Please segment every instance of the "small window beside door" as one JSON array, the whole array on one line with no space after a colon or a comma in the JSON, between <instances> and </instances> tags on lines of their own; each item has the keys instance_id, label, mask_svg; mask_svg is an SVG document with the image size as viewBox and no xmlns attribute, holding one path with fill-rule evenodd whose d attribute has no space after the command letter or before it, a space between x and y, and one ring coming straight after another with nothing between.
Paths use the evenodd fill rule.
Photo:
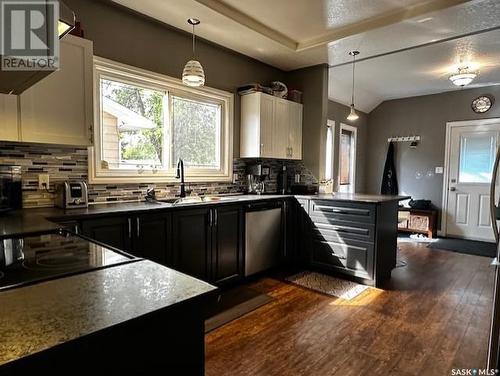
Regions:
<instances>
[{"instance_id":1,"label":"small window beside door","mask_svg":"<svg viewBox=\"0 0 500 376\"><path fill-rule=\"evenodd\" d=\"M351 131L342 128L340 138L340 178L339 185L351 185L351 153L352 141L353 135Z\"/></svg>"}]
</instances>

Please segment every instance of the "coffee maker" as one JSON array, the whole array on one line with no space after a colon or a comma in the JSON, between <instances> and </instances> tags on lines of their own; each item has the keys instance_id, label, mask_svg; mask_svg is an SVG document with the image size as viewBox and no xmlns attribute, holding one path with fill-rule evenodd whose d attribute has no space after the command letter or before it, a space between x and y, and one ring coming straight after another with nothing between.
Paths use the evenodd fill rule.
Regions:
<instances>
[{"instance_id":1,"label":"coffee maker","mask_svg":"<svg viewBox=\"0 0 500 376\"><path fill-rule=\"evenodd\" d=\"M250 165L247 168L248 193L257 194L261 194L265 193L265 181L269 178L270 172L270 168L259 163L260 164Z\"/></svg>"}]
</instances>

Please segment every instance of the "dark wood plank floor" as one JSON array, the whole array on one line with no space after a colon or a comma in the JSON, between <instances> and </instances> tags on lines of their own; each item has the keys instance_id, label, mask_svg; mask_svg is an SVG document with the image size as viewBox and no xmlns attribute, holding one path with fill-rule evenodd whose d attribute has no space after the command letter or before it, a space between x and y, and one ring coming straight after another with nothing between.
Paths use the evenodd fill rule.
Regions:
<instances>
[{"instance_id":1,"label":"dark wood plank floor","mask_svg":"<svg viewBox=\"0 0 500 376\"><path fill-rule=\"evenodd\" d=\"M393 271L391 281L381 290L369 290L350 302L320 294L271 278L265 278L256 282L253 287L270 294L276 300L206 335L206 375L220 376L225 375L357 375L450 375L452 368L485 368L493 283L493 271L489 266L490 259L481 257L428 249L424 244L400 243L401 257L407 261L407 266Z\"/></svg>"}]
</instances>

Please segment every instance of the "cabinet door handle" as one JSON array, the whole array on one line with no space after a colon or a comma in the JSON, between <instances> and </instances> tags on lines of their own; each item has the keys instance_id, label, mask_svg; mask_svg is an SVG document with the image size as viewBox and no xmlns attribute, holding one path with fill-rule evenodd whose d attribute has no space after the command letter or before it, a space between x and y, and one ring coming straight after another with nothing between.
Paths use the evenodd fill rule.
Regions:
<instances>
[{"instance_id":1,"label":"cabinet door handle","mask_svg":"<svg viewBox=\"0 0 500 376\"><path fill-rule=\"evenodd\" d=\"M128 237L131 238L132 238L132 219L130 218L128 218Z\"/></svg>"},{"instance_id":2,"label":"cabinet door handle","mask_svg":"<svg viewBox=\"0 0 500 376\"><path fill-rule=\"evenodd\" d=\"M332 252L331 255L343 260L346 260L346 257L344 256L339 255L334 252Z\"/></svg>"},{"instance_id":3,"label":"cabinet door handle","mask_svg":"<svg viewBox=\"0 0 500 376\"><path fill-rule=\"evenodd\" d=\"M260 147L259 155L262 156L263 152L264 144L262 143L261 142Z\"/></svg>"},{"instance_id":4,"label":"cabinet door handle","mask_svg":"<svg viewBox=\"0 0 500 376\"><path fill-rule=\"evenodd\" d=\"M140 235L140 220L138 216L136 219L136 228L137 236L139 239Z\"/></svg>"},{"instance_id":5,"label":"cabinet door handle","mask_svg":"<svg viewBox=\"0 0 500 376\"><path fill-rule=\"evenodd\" d=\"M212 211L210 208L208 215L209 227L212 227Z\"/></svg>"},{"instance_id":6,"label":"cabinet door handle","mask_svg":"<svg viewBox=\"0 0 500 376\"><path fill-rule=\"evenodd\" d=\"M214 226L217 226L218 218L218 214L217 209L214 209Z\"/></svg>"}]
</instances>

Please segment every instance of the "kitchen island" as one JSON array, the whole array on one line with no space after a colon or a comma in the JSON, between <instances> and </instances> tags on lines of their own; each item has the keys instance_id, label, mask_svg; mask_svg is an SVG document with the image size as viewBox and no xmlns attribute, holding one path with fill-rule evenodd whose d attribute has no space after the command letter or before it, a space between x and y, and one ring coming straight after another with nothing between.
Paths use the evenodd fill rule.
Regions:
<instances>
[{"instance_id":1,"label":"kitchen island","mask_svg":"<svg viewBox=\"0 0 500 376\"><path fill-rule=\"evenodd\" d=\"M204 319L205 307L214 297L215 287L173 270L146 260L139 260L130 263L8 290L0 292L0 375L37 374L41 372L53 375L92 374L169 374L204 375Z\"/></svg>"},{"instance_id":2,"label":"kitchen island","mask_svg":"<svg viewBox=\"0 0 500 376\"><path fill-rule=\"evenodd\" d=\"M299 239L295 239L299 246L296 252L296 258L311 268L340 275L368 285L380 287L391 277L391 271L396 267L397 251L397 233L398 209L399 201L408 199L408 196L390 196L359 194L336 193L311 196L296 196L300 206L297 214L300 222L300 232Z\"/></svg>"}]
</instances>

